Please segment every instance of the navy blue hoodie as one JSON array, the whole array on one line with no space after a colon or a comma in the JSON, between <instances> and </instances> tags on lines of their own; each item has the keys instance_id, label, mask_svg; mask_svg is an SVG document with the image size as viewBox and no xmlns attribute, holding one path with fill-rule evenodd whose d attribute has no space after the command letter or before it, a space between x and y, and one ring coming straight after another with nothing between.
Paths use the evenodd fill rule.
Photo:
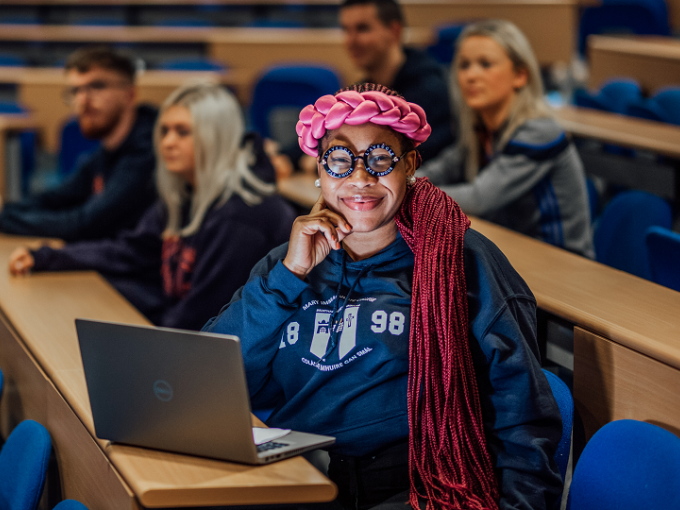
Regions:
<instances>
[{"instance_id":1,"label":"navy blue hoodie","mask_svg":"<svg viewBox=\"0 0 680 510\"><path fill-rule=\"evenodd\" d=\"M73 174L56 188L18 202L6 204L0 213L0 232L22 235L60 238L69 241L113 237L125 229L134 227L148 208L153 204L157 197L154 180L155 160L152 139L152 134L157 112L154 108L142 105L137 108L136 120L128 136L119 147L110 152L101 147L82 159Z\"/></svg>"},{"instance_id":2,"label":"navy blue hoodie","mask_svg":"<svg viewBox=\"0 0 680 510\"><path fill-rule=\"evenodd\" d=\"M235 294L231 302L203 328L210 331L240 336L253 407L276 405L267 425L331 435L338 439L332 450L343 455L363 456L408 437L407 399L408 345L414 256L400 235L397 240L376 255L354 263L343 250L333 251L302 282L282 264L288 245L277 248L255 266L247 284ZM480 392L485 431L501 489L501 509L530 509L553 508L561 495L562 485L553 457L561 435L561 416L539 364L536 336L535 300L529 289L495 245L472 229L465 234L464 253L473 356Z\"/></svg>"}]
</instances>

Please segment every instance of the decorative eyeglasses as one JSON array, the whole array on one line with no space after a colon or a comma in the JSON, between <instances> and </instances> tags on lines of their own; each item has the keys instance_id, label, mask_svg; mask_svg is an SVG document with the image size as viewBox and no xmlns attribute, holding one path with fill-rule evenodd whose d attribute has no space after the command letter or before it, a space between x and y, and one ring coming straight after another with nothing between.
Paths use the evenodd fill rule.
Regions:
<instances>
[{"instance_id":1,"label":"decorative eyeglasses","mask_svg":"<svg viewBox=\"0 0 680 510\"><path fill-rule=\"evenodd\" d=\"M351 174L354 170L358 159L362 159L367 172L373 176L380 177L387 175L392 172L397 163L398 163L405 153L400 156L396 156L395 152L387 144L381 143L372 145L361 155L355 155L349 148L342 146L334 146L329 148L323 155L322 162L324 168L329 175L336 178L344 178Z\"/></svg>"}]
</instances>

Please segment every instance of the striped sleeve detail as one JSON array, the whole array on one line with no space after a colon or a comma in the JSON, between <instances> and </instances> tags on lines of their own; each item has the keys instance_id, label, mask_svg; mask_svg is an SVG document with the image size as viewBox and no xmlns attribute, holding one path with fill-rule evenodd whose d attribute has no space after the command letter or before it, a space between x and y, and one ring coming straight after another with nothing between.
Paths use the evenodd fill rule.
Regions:
<instances>
[{"instance_id":1,"label":"striped sleeve detail","mask_svg":"<svg viewBox=\"0 0 680 510\"><path fill-rule=\"evenodd\" d=\"M544 241L553 245L564 248L564 238L562 226L562 222L559 205L550 177L545 177L532 189L539 208L540 214L540 222L541 234Z\"/></svg>"},{"instance_id":2,"label":"striped sleeve detail","mask_svg":"<svg viewBox=\"0 0 680 510\"><path fill-rule=\"evenodd\" d=\"M557 138L545 144L532 144L514 140L510 140L502 151L506 155L523 155L535 161L543 161L557 157L563 151L569 146L569 141L563 131Z\"/></svg>"}]
</instances>

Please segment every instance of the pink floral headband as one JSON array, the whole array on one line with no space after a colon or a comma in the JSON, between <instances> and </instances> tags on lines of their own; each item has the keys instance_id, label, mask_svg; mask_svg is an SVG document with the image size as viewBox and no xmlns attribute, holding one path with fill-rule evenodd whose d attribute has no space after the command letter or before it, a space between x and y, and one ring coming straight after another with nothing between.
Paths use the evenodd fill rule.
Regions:
<instances>
[{"instance_id":1,"label":"pink floral headband","mask_svg":"<svg viewBox=\"0 0 680 510\"><path fill-rule=\"evenodd\" d=\"M296 128L301 149L307 154L313 157L318 157L318 141L330 130L336 129L344 124L359 125L370 122L389 127L413 140L416 147L426 140L432 132L424 111L418 104L408 102L401 98L376 91L361 92L351 91L344 91L334 95L324 95L312 105L306 106L301 112Z\"/></svg>"}]
</instances>

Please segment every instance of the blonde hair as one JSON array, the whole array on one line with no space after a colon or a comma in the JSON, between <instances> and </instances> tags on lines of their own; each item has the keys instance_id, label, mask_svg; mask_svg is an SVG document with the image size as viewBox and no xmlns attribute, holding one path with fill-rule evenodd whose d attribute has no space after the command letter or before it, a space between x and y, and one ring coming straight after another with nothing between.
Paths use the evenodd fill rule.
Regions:
<instances>
[{"instance_id":1,"label":"blonde hair","mask_svg":"<svg viewBox=\"0 0 680 510\"><path fill-rule=\"evenodd\" d=\"M488 37L500 45L513 63L515 70L524 70L527 75L527 84L517 91L507 120L500 135L499 148L502 149L510 139L515 130L528 119L552 116L543 96L543 86L539 66L530 44L523 33L513 23L503 20L485 20L468 25L462 32L456 42L456 55L451 70L451 79L452 95L457 108L460 126L460 143L467 152L465 173L468 182L473 182L479 170L479 143L474 127L481 122L480 116L466 104L462 97L457 76L457 71L460 61L460 48L465 39L474 36Z\"/></svg>"},{"instance_id":2,"label":"blonde hair","mask_svg":"<svg viewBox=\"0 0 680 510\"><path fill-rule=\"evenodd\" d=\"M249 167L255 161L251 146L241 147L245 129L240 107L234 96L218 84L204 83L191 83L176 89L163 103L154 130L154 144L157 156L157 185L160 196L167 208L168 216L164 237L175 235L185 237L194 234L200 227L206 213L216 200L218 206L222 205L234 194L238 194L249 206L260 203L263 195L273 194L275 186L262 181L252 173ZM163 113L175 106L183 106L190 111L195 158L195 186L192 193L187 190L186 181L179 176L168 171L161 157L159 149L161 140L160 123ZM187 225L182 227L182 205L187 199L191 199L190 219Z\"/></svg>"}]
</instances>

